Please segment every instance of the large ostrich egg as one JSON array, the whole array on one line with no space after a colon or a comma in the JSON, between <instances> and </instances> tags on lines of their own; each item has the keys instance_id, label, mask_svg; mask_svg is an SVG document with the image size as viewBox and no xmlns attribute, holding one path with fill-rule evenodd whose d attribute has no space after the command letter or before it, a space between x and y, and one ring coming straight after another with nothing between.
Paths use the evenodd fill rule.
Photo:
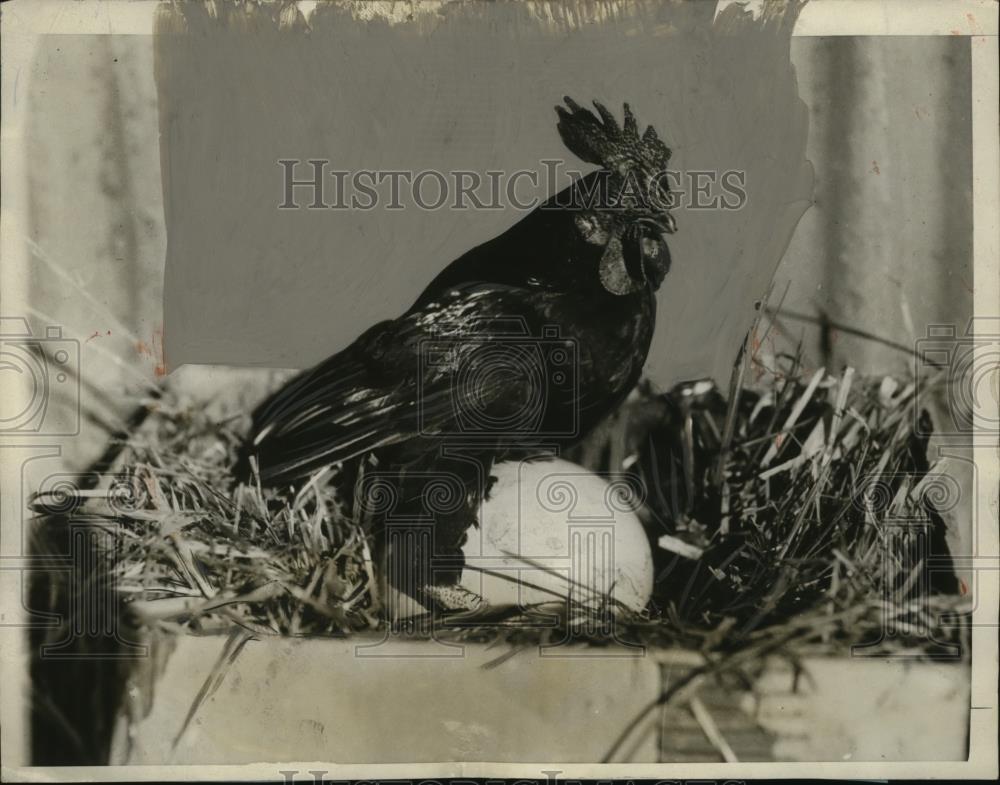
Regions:
<instances>
[{"instance_id":1,"label":"large ostrich egg","mask_svg":"<svg viewBox=\"0 0 1000 785\"><path fill-rule=\"evenodd\" d=\"M489 605L531 605L571 600L594 607L606 606L608 598L633 611L642 611L651 596L653 581L653 561L647 537L634 509L634 492L622 479L609 481L573 463L556 459L496 464L492 472L497 479L483 505L479 529L470 529L464 551L466 562L461 585L481 596Z\"/></svg>"}]
</instances>

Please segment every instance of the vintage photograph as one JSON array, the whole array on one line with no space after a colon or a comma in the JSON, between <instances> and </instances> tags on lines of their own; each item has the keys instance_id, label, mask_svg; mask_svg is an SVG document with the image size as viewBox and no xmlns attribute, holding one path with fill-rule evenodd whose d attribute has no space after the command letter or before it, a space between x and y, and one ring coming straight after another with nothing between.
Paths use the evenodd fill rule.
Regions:
<instances>
[{"instance_id":1,"label":"vintage photograph","mask_svg":"<svg viewBox=\"0 0 1000 785\"><path fill-rule=\"evenodd\" d=\"M997 5L987 0L507 0L14 0L3 4L0 403L3 779L230 779L315 782L357 778L513 777L554 783L565 778L996 777L1000 348Z\"/></svg>"}]
</instances>

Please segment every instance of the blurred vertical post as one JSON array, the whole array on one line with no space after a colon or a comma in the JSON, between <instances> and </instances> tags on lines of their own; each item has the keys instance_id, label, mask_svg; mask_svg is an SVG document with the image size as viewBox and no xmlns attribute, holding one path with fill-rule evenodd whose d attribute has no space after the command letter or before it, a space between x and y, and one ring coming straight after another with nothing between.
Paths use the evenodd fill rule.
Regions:
<instances>
[{"instance_id":1,"label":"blurred vertical post","mask_svg":"<svg viewBox=\"0 0 1000 785\"><path fill-rule=\"evenodd\" d=\"M789 287L782 309L833 327L824 333L817 324L787 318L784 323L793 342L801 332L809 359L836 374L848 363L862 373L911 374L914 368L910 350L931 324L957 324L960 332L972 313L971 111L969 39L961 37L858 37L794 38L792 54L802 95L810 109L810 136L807 155L817 172L815 202L801 221L777 276L776 294ZM881 341L836 330L837 324L871 334Z\"/></svg>"},{"instance_id":2,"label":"blurred vertical post","mask_svg":"<svg viewBox=\"0 0 1000 785\"><path fill-rule=\"evenodd\" d=\"M836 48L825 50L826 83L831 87L830 104L835 110L823 139L828 158L843 174L831 183L829 194L830 220L824 224L824 278L825 298L838 319L851 314L858 317L864 313L899 315L899 290L883 284L894 277L893 260L900 257L895 235L884 231L893 200L893 141L890 136L886 89L886 60L884 50L866 46L863 39L850 38ZM838 373L843 365L865 362L873 350L869 343L852 344L847 352L837 346L838 332L827 327L820 332L820 355L829 372Z\"/></svg>"},{"instance_id":3,"label":"blurred vertical post","mask_svg":"<svg viewBox=\"0 0 1000 785\"><path fill-rule=\"evenodd\" d=\"M3 176L0 180L3 231L0 235L0 293L0 315L15 315L28 301L28 256L26 244L27 204L25 187L27 163L25 153L27 127L24 97L30 88L32 72L27 66L31 60L36 40L21 28L18 17L5 15L2 42L0 141L2 148ZM0 433L0 561L0 622L0 679L4 692L0 707L0 740L5 766L16 767L29 764L28 653L24 623L27 617L21 604L24 556L19 505L10 501L11 490L19 487L22 450L16 449ZM0 394L18 401L31 392L14 387L26 387L30 382L12 373L4 373Z\"/></svg>"},{"instance_id":4,"label":"blurred vertical post","mask_svg":"<svg viewBox=\"0 0 1000 785\"><path fill-rule=\"evenodd\" d=\"M32 526L25 497L51 475L65 476L69 483L86 481L76 476L106 450L109 439L154 380L161 364L162 274L165 245L151 35L113 35L109 16L106 25L64 36L37 23L36 46L20 72L18 107L24 129L24 222L18 239L25 264L22 310L5 306L5 312L28 319L34 335L45 336L47 327L59 328L61 337L79 347L78 384L71 395L50 394L48 419L73 406L82 412L77 434L59 435L43 427L30 441L50 447L44 460L20 461L17 502L5 506L5 515L13 514L17 525ZM28 597L35 622L26 654L32 671L31 759L36 765L97 764L106 761L110 719L107 706L116 677L116 662L90 656L60 659L53 648L75 625L92 623L90 608L73 583L61 597L45 571L34 571L30 593L19 590L8 596ZM72 542L53 537L51 542L32 544L31 559L67 557ZM34 76L32 90L25 89L27 74ZM147 9L148 30L152 30L152 6Z\"/></svg>"}]
</instances>

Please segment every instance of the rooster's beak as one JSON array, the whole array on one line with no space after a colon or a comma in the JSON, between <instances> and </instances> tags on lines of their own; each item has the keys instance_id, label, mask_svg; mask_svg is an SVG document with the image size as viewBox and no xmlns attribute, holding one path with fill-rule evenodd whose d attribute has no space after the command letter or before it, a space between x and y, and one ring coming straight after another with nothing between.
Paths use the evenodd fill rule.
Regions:
<instances>
[{"instance_id":1,"label":"rooster's beak","mask_svg":"<svg viewBox=\"0 0 1000 785\"><path fill-rule=\"evenodd\" d=\"M677 230L676 220L671 213L665 213L660 217L655 218L645 217L637 219L642 223L655 227L662 234L674 234Z\"/></svg>"}]
</instances>

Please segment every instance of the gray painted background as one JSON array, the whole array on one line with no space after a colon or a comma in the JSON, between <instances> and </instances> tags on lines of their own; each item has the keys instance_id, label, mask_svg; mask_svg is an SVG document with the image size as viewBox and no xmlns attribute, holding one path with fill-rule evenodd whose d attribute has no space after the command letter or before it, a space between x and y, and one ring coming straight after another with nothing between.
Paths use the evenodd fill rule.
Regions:
<instances>
[{"instance_id":1,"label":"gray painted background","mask_svg":"<svg viewBox=\"0 0 1000 785\"><path fill-rule=\"evenodd\" d=\"M807 112L798 95L788 52L792 14L758 23L733 5L713 23L713 2L456 3L396 24L353 16L350 8L321 5L309 21L282 25L266 12L232 8L213 19L202 4L183 4L162 14L155 43L167 240L164 310L167 367L190 362L303 367L343 347L375 321L400 315L437 272L468 249L500 233L523 215L513 210L277 210L283 188L278 159L329 158L337 169L539 170L543 159L566 157L570 167L587 167L566 152L556 132L554 106L566 93L583 102L597 97L619 113L627 100L643 125L652 124L675 153L671 166L679 170L745 171L748 199L742 211L680 209L672 250L675 265L662 291L656 336L647 371L658 384L711 375L726 380L736 352L812 191L812 170L806 160Z\"/></svg>"}]
</instances>

